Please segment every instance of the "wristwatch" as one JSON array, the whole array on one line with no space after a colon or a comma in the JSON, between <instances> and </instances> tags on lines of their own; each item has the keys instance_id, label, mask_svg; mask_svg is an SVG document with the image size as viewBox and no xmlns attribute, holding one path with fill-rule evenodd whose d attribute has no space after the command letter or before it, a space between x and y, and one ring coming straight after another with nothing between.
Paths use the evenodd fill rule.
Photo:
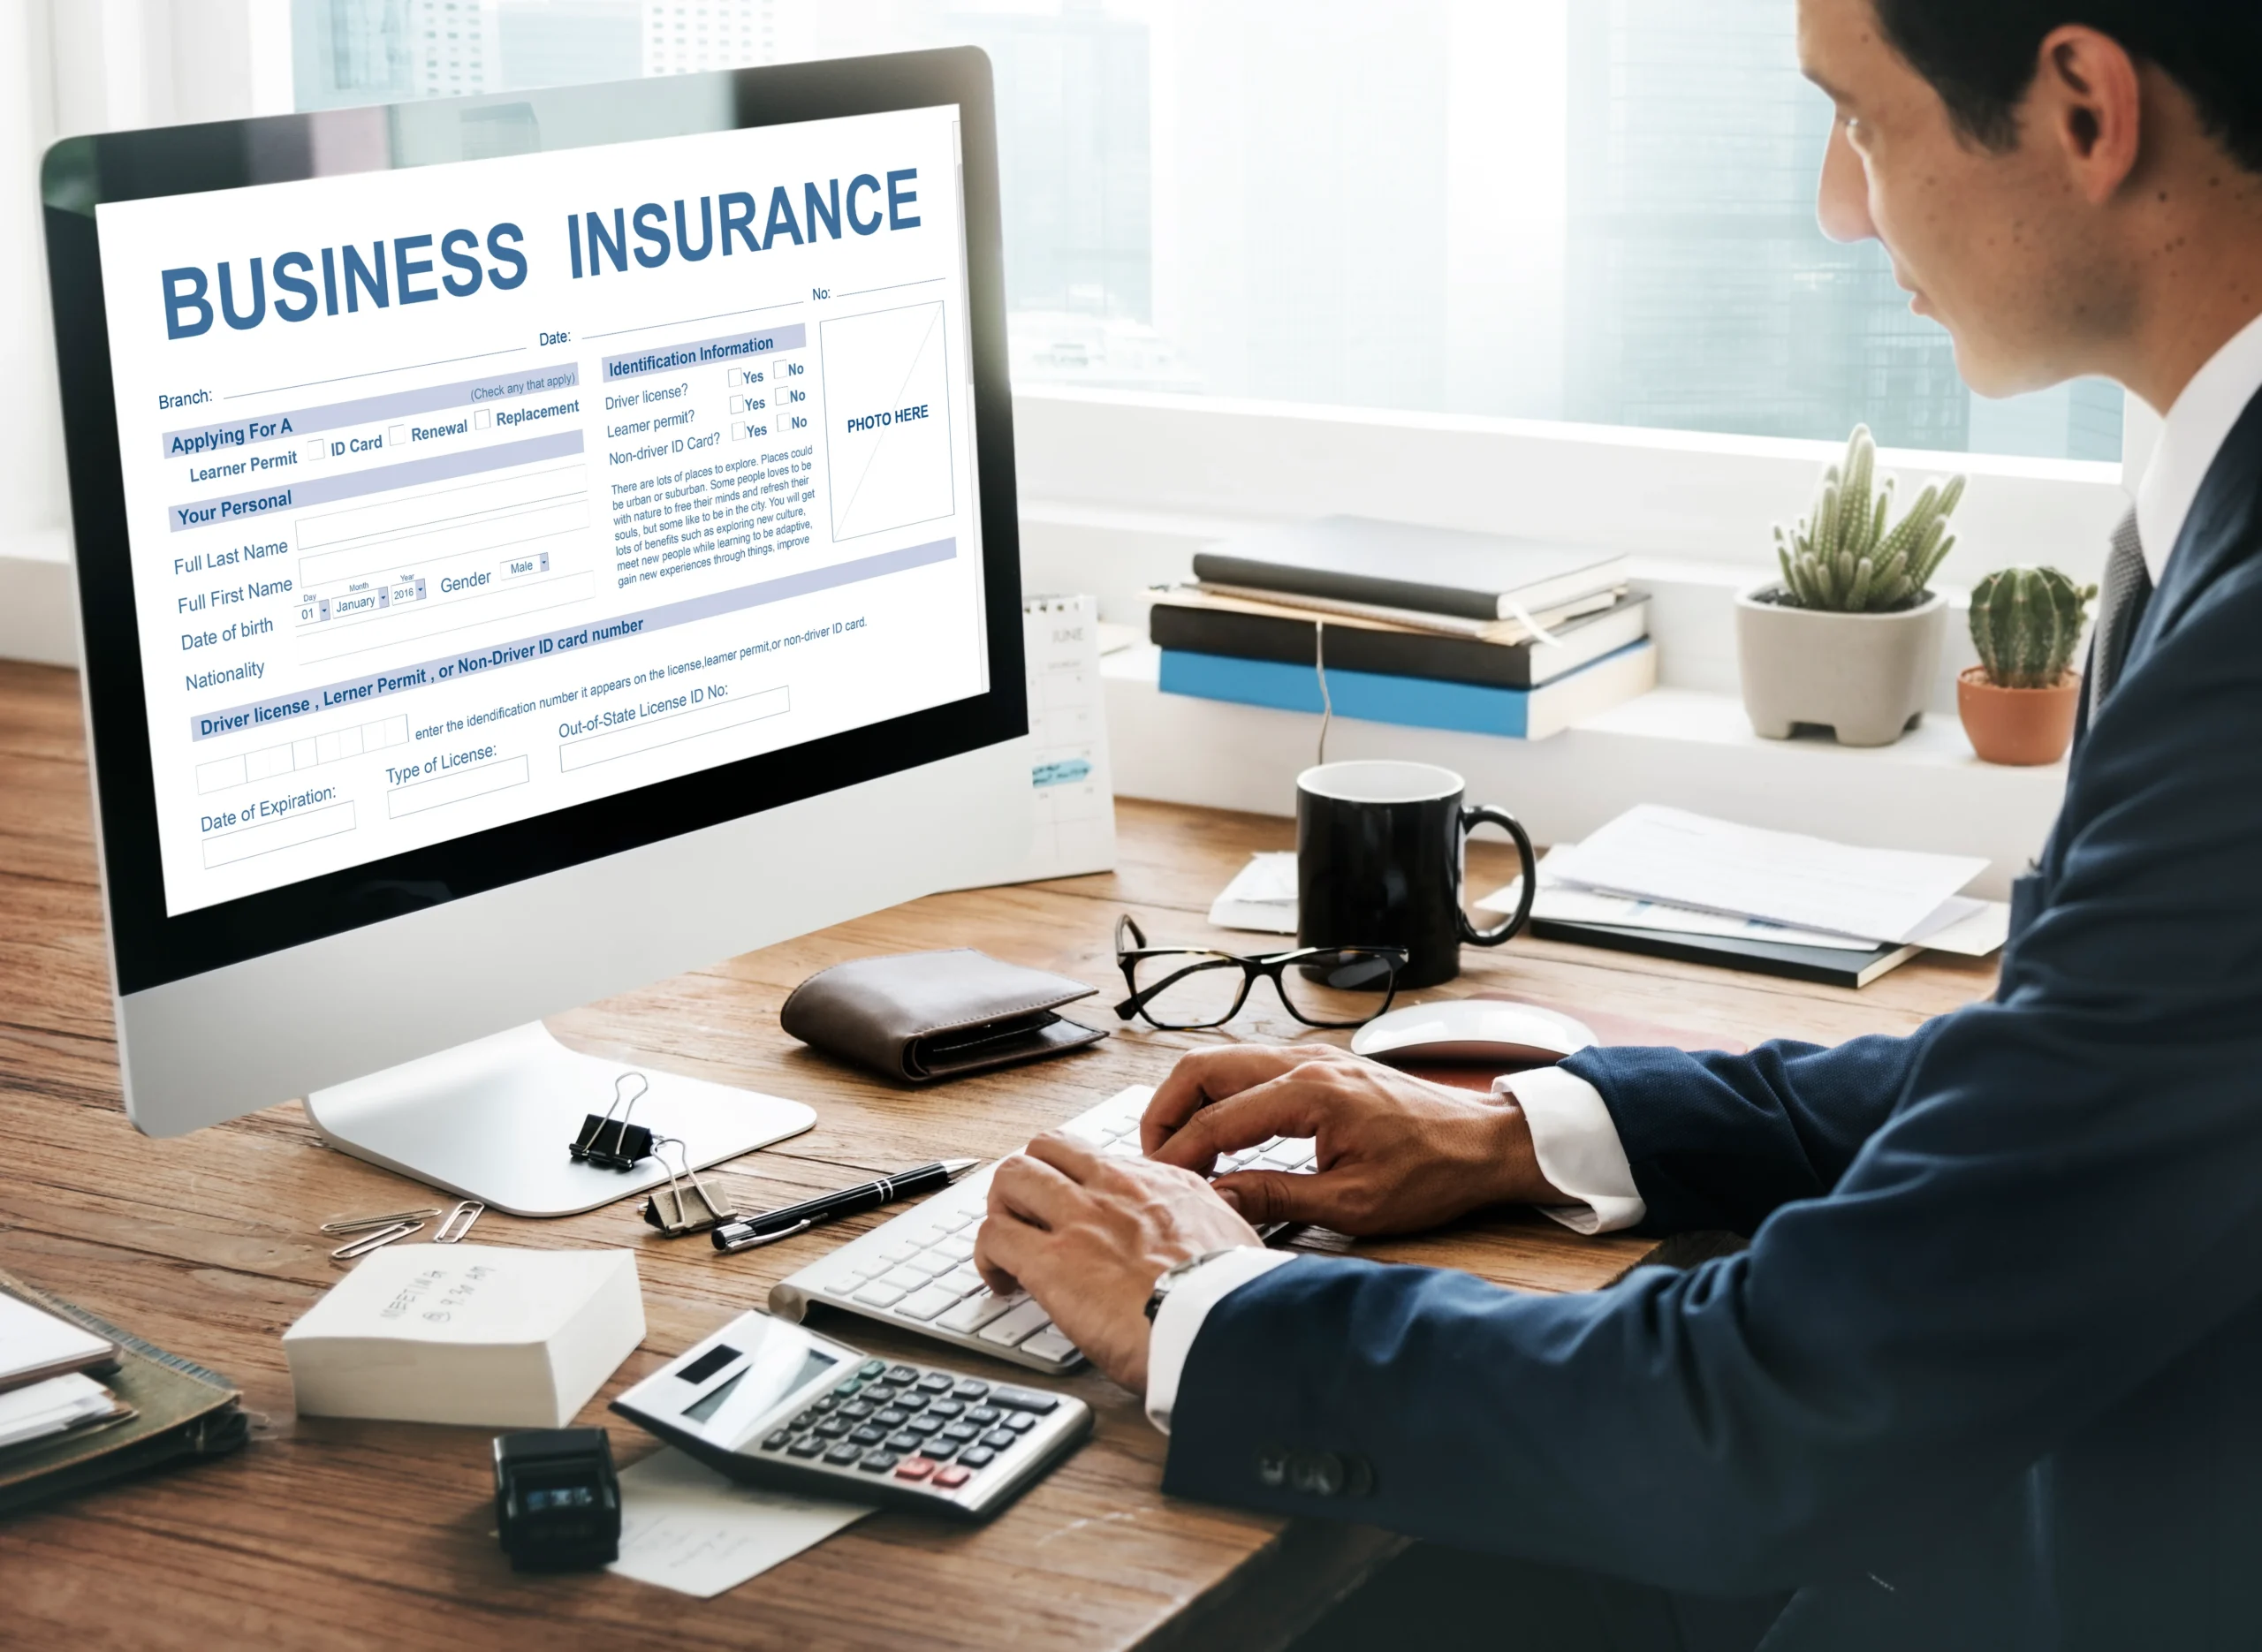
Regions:
<instances>
[{"instance_id":1,"label":"wristwatch","mask_svg":"<svg viewBox=\"0 0 2262 1652\"><path fill-rule=\"evenodd\" d=\"M1165 1298L1186 1277L1214 1259L1229 1254L1233 1247L1218 1248L1173 1265L1158 1276L1145 1307L1145 1315L1150 1322L1155 1320Z\"/></svg>"}]
</instances>

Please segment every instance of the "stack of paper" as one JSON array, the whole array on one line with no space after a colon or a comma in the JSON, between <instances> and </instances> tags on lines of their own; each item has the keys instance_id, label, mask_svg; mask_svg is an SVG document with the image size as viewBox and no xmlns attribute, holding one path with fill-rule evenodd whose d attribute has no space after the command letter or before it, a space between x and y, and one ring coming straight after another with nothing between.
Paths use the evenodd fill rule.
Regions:
<instances>
[{"instance_id":1,"label":"stack of paper","mask_svg":"<svg viewBox=\"0 0 2262 1652\"><path fill-rule=\"evenodd\" d=\"M1958 891L1987 868L1985 859L1848 846L1807 836L1746 827L1656 805L1629 810L1576 845L1558 846L1544 861L1533 913L1537 918L1857 951L1885 946L1921 946L1978 957L1995 951L2008 936L2008 906L1961 896ZM1514 883L1478 903L1488 910L1513 910L1520 890Z\"/></svg>"},{"instance_id":2,"label":"stack of paper","mask_svg":"<svg viewBox=\"0 0 2262 1652\"><path fill-rule=\"evenodd\" d=\"M627 1250L546 1251L496 1247L399 1244L368 1256L284 1334L300 1413L457 1424L552 1428L566 1425L643 1338L645 1325L634 1254Z\"/></svg>"},{"instance_id":3,"label":"stack of paper","mask_svg":"<svg viewBox=\"0 0 2262 1652\"><path fill-rule=\"evenodd\" d=\"M72 1374L0 1393L0 1449L34 1442L91 1423L119 1416L125 1413L105 1387L83 1375Z\"/></svg>"}]
</instances>

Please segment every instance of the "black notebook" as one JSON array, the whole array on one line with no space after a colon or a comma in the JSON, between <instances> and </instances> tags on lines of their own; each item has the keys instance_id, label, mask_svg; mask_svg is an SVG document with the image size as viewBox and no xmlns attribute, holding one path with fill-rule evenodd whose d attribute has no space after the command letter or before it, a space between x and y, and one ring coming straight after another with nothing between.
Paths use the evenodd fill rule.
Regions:
<instances>
[{"instance_id":1,"label":"black notebook","mask_svg":"<svg viewBox=\"0 0 2262 1652\"><path fill-rule=\"evenodd\" d=\"M1922 946L1886 943L1862 951L1534 918L1528 928L1536 938L1583 944L1854 989L1864 987L1923 951Z\"/></svg>"},{"instance_id":2,"label":"black notebook","mask_svg":"<svg viewBox=\"0 0 2262 1652\"><path fill-rule=\"evenodd\" d=\"M1504 619L1558 606L1626 583L1627 558L1613 552L1340 515L1262 533L1196 554L1196 576L1205 582L1303 594L1479 619Z\"/></svg>"},{"instance_id":3,"label":"black notebook","mask_svg":"<svg viewBox=\"0 0 2262 1652\"><path fill-rule=\"evenodd\" d=\"M1520 689L1539 686L1643 638L1647 633L1647 597L1628 597L1608 610L1566 622L1552 630L1555 641L1500 644L1448 635L1330 624L1325 632L1325 663L1331 669ZM1165 649L1309 666L1317 664L1318 640L1317 620L1233 610L1163 599L1150 610L1150 640Z\"/></svg>"}]
</instances>

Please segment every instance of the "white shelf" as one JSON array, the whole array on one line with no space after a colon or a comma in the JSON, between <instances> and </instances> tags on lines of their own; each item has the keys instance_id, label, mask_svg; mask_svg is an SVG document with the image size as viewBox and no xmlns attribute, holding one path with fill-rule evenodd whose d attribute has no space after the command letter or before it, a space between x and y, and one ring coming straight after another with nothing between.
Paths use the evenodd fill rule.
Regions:
<instances>
[{"instance_id":1,"label":"white shelf","mask_svg":"<svg viewBox=\"0 0 2262 1652\"><path fill-rule=\"evenodd\" d=\"M1868 845L1984 855L1992 866L1971 892L1999 899L2045 841L2063 796L2065 768L2008 769L1979 762L1953 716L1930 713L1917 730L1891 747L1856 750L1819 737L1771 742L1754 735L1734 696L1665 687L1542 742L1336 720L1328 739L1328 759L1389 757L1442 764L1468 778L1469 800L1494 804L1519 815L1540 844L1575 840L1638 802L1664 803L1744 822ZM1104 659L1117 794L1281 816L1294 815L1295 775L1316 761L1318 716L1165 694L1156 686L1160 651L1144 644Z\"/></svg>"}]
</instances>

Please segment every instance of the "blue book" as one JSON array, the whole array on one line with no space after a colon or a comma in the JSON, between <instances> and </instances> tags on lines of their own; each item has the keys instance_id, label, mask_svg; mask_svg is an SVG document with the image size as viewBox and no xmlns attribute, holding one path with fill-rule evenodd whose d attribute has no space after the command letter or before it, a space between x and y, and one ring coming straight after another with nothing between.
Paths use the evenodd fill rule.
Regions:
<instances>
[{"instance_id":1,"label":"blue book","mask_svg":"<svg viewBox=\"0 0 2262 1652\"><path fill-rule=\"evenodd\" d=\"M1656 645L1644 639L1535 688L1522 689L1332 669L1325 673L1333 714L1344 718L1528 739L1546 739L1573 724L1636 698L1657 685ZM1163 693L1315 714L1325 709L1318 672L1311 666L1165 649L1161 654L1159 686Z\"/></svg>"}]
</instances>

